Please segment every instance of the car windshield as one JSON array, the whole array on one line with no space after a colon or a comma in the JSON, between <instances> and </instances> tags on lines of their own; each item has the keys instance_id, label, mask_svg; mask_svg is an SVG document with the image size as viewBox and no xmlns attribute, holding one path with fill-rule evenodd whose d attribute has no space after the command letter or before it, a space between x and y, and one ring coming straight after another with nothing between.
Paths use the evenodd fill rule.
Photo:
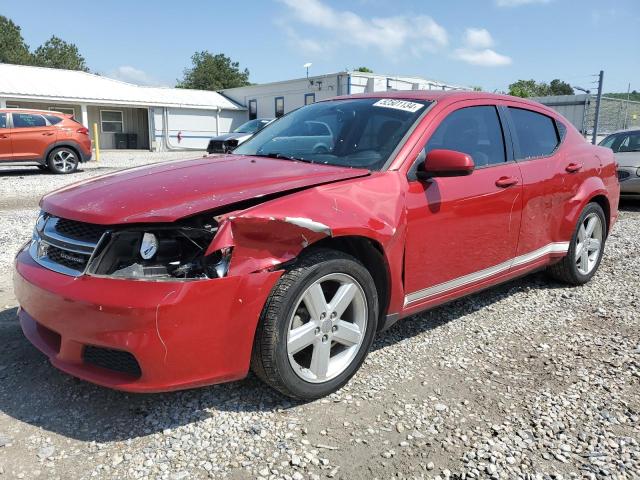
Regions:
<instances>
[{"instance_id":1,"label":"car windshield","mask_svg":"<svg viewBox=\"0 0 640 480\"><path fill-rule=\"evenodd\" d=\"M630 152L640 152L640 131L633 131L631 132L624 132L610 135L603 140L599 145L605 147L611 148L615 153Z\"/></svg>"},{"instance_id":2,"label":"car windshield","mask_svg":"<svg viewBox=\"0 0 640 480\"><path fill-rule=\"evenodd\" d=\"M326 101L305 106L290 113L267 126L247 141L234 150L234 154L261 156L308 161L308 162L380 170L384 165L401 140L426 109L431 102L383 98L360 98L353 99Z\"/></svg>"},{"instance_id":3,"label":"car windshield","mask_svg":"<svg viewBox=\"0 0 640 480\"><path fill-rule=\"evenodd\" d=\"M262 120L255 119L245 123L233 130L234 133L254 133L258 130L263 127L266 122Z\"/></svg>"}]
</instances>

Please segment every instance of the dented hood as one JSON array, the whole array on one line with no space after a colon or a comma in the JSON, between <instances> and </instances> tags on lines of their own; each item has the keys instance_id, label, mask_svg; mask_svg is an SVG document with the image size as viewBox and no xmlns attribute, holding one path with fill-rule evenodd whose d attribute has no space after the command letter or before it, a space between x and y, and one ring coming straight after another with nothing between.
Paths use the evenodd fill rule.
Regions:
<instances>
[{"instance_id":1,"label":"dented hood","mask_svg":"<svg viewBox=\"0 0 640 480\"><path fill-rule=\"evenodd\" d=\"M169 162L130 169L73 184L46 195L41 201L41 209L54 215L73 220L104 225L149 222L171 222L194 214L262 196L277 194L321 184L367 175L367 170L312 164L295 161L257 157L227 155L220 157L208 157L176 162Z\"/></svg>"}]
</instances>

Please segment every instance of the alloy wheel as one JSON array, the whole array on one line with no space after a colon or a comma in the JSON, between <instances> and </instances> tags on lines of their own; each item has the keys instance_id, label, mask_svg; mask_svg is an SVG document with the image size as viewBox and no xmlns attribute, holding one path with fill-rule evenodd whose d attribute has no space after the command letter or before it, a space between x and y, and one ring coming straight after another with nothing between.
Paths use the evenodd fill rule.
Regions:
<instances>
[{"instance_id":1,"label":"alloy wheel","mask_svg":"<svg viewBox=\"0 0 640 480\"><path fill-rule=\"evenodd\" d=\"M76 155L72 152L68 150L58 150L53 156L51 160L54 164L56 170L63 173L67 173L73 171L76 167L77 163L77 159Z\"/></svg>"},{"instance_id":2,"label":"alloy wheel","mask_svg":"<svg viewBox=\"0 0 640 480\"><path fill-rule=\"evenodd\" d=\"M367 304L363 288L353 277L342 273L335 273L321 277L306 289L298 299L293 314L289 320L287 338L287 352L290 364L296 374L305 381L312 383L321 383L335 378L347 369L356 356L361 347L367 327Z\"/></svg>"},{"instance_id":3,"label":"alloy wheel","mask_svg":"<svg viewBox=\"0 0 640 480\"><path fill-rule=\"evenodd\" d=\"M583 275L588 275L595 267L598 261L602 247L603 241L604 231L601 219L596 213L591 213L584 218L580 226L576 240L575 256L575 260L578 271Z\"/></svg>"}]
</instances>

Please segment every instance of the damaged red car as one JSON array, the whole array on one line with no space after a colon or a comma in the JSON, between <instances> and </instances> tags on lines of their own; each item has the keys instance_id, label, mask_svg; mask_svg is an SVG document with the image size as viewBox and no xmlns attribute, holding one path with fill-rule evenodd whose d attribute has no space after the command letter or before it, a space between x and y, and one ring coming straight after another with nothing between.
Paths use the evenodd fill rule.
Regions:
<instances>
[{"instance_id":1,"label":"damaged red car","mask_svg":"<svg viewBox=\"0 0 640 480\"><path fill-rule=\"evenodd\" d=\"M230 154L131 169L74 184L44 196L32 240L16 255L15 291L20 304L19 318L26 337L62 371L107 387L134 392L168 391L241 379L252 369L262 380L287 395L301 399L319 398L341 388L361 366L376 334L404 317L536 270L547 269L552 276L575 286L589 281L599 267L608 234L617 218L619 189L612 151L586 143L574 127L550 108L521 99L484 93L411 91L334 98L300 108L270 124Z\"/></svg>"}]
</instances>

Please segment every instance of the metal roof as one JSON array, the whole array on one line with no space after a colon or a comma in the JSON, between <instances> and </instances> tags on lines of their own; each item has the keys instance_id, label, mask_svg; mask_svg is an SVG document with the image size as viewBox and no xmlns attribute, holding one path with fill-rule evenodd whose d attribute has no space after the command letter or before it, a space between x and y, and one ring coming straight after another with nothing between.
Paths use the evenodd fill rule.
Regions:
<instances>
[{"instance_id":1,"label":"metal roof","mask_svg":"<svg viewBox=\"0 0 640 480\"><path fill-rule=\"evenodd\" d=\"M245 109L217 92L163 87L149 87L132 84L85 72L8 64L0 64L0 97L20 99L58 101L93 104L127 105L138 106L160 106L184 108L241 110Z\"/></svg>"}]
</instances>

